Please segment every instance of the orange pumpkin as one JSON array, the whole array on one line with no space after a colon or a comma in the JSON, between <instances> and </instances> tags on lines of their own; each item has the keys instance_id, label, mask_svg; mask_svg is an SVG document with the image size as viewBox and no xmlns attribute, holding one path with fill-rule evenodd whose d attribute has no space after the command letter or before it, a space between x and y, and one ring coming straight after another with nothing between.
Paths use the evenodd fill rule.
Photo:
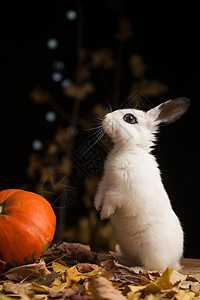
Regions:
<instances>
[{"instance_id":1,"label":"orange pumpkin","mask_svg":"<svg viewBox=\"0 0 200 300\"><path fill-rule=\"evenodd\" d=\"M39 258L52 242L55 233L56 223L56 216L51 206L47 200L40 195L32 192L15 189L8 189L0 192L0 259L8 263L12 266L16 266L29 263L32 263Z\"/></svg>"}]
</instances>

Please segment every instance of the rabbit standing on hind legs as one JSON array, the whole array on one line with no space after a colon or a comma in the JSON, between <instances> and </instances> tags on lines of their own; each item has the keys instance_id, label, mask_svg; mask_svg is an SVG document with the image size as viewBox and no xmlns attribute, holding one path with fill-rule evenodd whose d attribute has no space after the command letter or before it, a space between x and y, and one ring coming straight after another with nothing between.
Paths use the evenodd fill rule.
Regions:
<instances>
[{"instance_id":1,"label":"rabbit standing on hind legs","mask_svg":"<svg viewBox=\"0 0 200 300\"><path fill-rule=\"evenodd\" d=\"M190 103L188 99L184 98L179 98L167 101L146 112L135 109L125 109L117 110L107 114L103 120L103 129L111 138L114 144L113 148L106 159L104 167L104 174L98 186L94 204L96 209L100 211L101 220L110 218L114 231L116 240L120 247L123 257L124 263L129 266L141 266L151 270L157 270L162 271L169 266L175 269L179 268L179 261L183 254L183 231L178 218L173 210L169 199L162 182L157 162L151 151L156 139L155 135L159 128L159 125L172 123L178 119L185 113L188 108Z\"/></svg>"}]
</instances>

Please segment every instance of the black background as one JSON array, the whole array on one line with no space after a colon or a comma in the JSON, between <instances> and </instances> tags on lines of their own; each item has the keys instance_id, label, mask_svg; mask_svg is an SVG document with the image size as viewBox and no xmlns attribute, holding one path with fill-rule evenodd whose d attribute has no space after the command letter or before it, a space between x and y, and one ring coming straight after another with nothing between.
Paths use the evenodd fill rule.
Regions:
<instances>
[{"instance_id":1,"label":"black background","mask_svg":"<svg viewBox=\"0 0 200 300\"><path fill-rule=\"evenodd\" d=\"M57 58L65 61L68 76L73 74L75 66L76 32L74 22L67 22L65 16L67 10L76 8L77 3L81 3L84 11L84 46L94 50L98 49L103 46L113 47L117 21L120 15L124 13L130 18L135 34L134 43L130 45L130 49L126 49L127 54L134 51L140 53L148 65L148 75L153 78L157 78L168 84L170 89L167 95L158 102L181 96L188 97L191 101L190 109L178 122L167 127L163 127L159 136L159 141L156 153L160 166L164 183L172 202L173 206L181 221L185 232L185 256L200 258L199 242L200 238L200 217L199 166L199 118L200 54L198 45L200 26L198 19L198 9L189 5L175 8L164 4L148 6L144 3L137 4L133 1L105 1L49 1L7 2L7 4L1 4L2 35L1 46L6 48L6 53L1 55L2 65L6 63L6 86L2 80L2 95L0 101L0 134L1 138L0 155L0 175L1 189L22 186L27 179L26 170L29 155L32 150L32 139L50 137L55 128L44 122L44 115L48 107L35 104L28 96L30 91L38 84L50 91L59 102L68 110L68 103L59 98L58 85L51 80L52 62ZM52 53L46 46L47 39L54 37L61 41L58 51ZM127 94L127 86L130 81L129 74L125 75L122 87L123 102ZM99 99L107 96L102 90ZM5 78L5 73L2 68L2 77ZM64 124L61 119L60 124Z\"/></svg>"}]
</instances>

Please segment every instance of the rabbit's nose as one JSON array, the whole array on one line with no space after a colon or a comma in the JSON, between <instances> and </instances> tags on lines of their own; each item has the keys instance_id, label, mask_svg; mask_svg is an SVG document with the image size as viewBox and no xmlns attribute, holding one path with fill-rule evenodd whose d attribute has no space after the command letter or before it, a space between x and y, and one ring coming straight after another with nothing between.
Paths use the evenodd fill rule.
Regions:
<instances>
[{"instance_id":1,"label":"rabbit's nose","mask_svg":"<svg viewBox=\"0 0 200 300\"><path fill-rule=\"evenodd\" d=\"M110 128L110 130L113 125L113 119L110 113L106 115L103 121L103 126L104 130L108 130L108 128Z\"/></svg>"},{"instance_id":2,"label":"rabbit's nose","mask_svg":"<svg viewBox=\"0 0 200 300\"><path fill-rule=\"evenodd\" d=\"M106 115L106 116L105 120L107 124L111 126L113 124L113 120L111 115Z\"/></svg>"}]
</instances>

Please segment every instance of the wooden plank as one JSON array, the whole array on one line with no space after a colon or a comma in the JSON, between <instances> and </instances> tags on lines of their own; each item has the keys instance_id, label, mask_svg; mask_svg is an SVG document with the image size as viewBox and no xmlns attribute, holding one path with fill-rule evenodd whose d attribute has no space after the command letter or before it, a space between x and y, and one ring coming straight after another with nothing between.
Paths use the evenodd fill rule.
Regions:
<instances>
[{"instance_id":1,"label":"wooden plank","mask_svg":"<svg viewBox=\"0 0 200 300\"><path fill-rule=\"evenodd\" d=\"M183 258L181 261L181 265L182 267L179 271L180 273L185 274L200 274L200 259Z\"/></svg>"}]
</instances>

